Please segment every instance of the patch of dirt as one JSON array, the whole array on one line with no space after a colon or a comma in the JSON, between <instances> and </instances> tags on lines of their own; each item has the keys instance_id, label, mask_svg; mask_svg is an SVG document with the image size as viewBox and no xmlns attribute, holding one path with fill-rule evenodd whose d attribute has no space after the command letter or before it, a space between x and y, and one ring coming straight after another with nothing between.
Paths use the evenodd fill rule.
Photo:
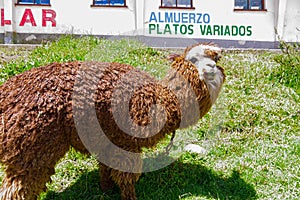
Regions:
<instances>
[{"instance_id":1,"label":"patch of dirt","mask_svg":"<svg viewBox=\"0 0 300 200\"><path fill-rule=\"evenodd\" d=\"M23 57L24 58L32 52L36 47L34 46L8 46L2 45L4 46L0 46L0 66L3 65L3 64L19 58L19 57Z\"/></svg>"}]
</instances>

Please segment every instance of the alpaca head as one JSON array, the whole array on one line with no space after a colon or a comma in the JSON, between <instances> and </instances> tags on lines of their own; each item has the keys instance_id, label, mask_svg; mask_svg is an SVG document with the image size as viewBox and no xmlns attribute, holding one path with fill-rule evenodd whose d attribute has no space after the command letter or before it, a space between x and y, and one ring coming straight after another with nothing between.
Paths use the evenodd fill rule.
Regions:
<instances>
[{"instance_id":1,"label":"alpaca head","mask_svg":"<svg viewBox=\"0 0 300 200\"><path fill-rule=\"evenodd\" d=\"M224 69L218 66L217 65L217 61L222 57L221 54L221 50L219 47L207 44L198 44L193 46L186 49L184 55L185 60L187 60L191 62L197 67L200 79L201 80L203 80L206 84L209 90L212 101L214 103L220 91L222 85L225 79Z\"/></svg>"}]
</instances>

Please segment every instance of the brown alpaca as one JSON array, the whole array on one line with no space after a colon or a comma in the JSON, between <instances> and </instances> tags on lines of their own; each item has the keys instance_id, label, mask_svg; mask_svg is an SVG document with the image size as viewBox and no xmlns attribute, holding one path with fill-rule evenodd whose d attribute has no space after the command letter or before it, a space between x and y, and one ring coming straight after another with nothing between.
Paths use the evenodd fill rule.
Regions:
<instances>
[{"instance_id":1,"label":"brown alpaca","mask_svg":"<svg viewBox=\"0 0 300 200\"><path fill-rule=\"evenodd\" d=\"M71 146L77 150L87 154L94 153L105 157L107 152L112 150L108 145L89 135L90 146L94 146L95 151L91 152L87 147L87 143L82 141L78 134L74 118L75 114L78 119L84 121L84 110L88 104L93 105L95 109L98 123L108 139L114 144L125 151L136 153L140 153L144 147L153 147L163 138L177 129L186 127L195 123L208 111L217 98L225 78L223 69L215 65L220 55L220 48L208 45L199 44L188 48L182 56L173 57L172 69L163 81L159 82L145 72L124 64L93 62L73 62L61 64L56 63L46 66L32 69L10 79L0 86L0 163L4 165L5 173L0 190L0 200L29 200L36 199L40 193L46 189L45 184L50 180L50 176L55 173L54 166L65 154ZM139 157L132 158L123 162L115 156L107 158L111 161L115 161L116 167L100 164L100 185L103 190L109 190L115 182L120 188L122 199L132 200L136 198L134 185L140 176L142 163ZM116 124L112 106L116 104L118 108L128 107L128 102L122 102L125 93L133 94L129 101L129 118L125 117L121 124L125 125L131 121L135 122L138 135L130 135ZM97 77L88 79L96 88L80 87L82 71L85 77ZM128 87L128 84L142 79L145 84L136 88ZM87 121L86 126L81 127L88 135L90 130L94 128ZM147 129L148 124L159 127L158 133L152 134L153 129ZM87 103L85 97L91 90L93 95L92 102ZM133 171L120 170L120 166L126 166ZM78 94L74 95L75 85L79 84ZM159 115L162 110L165 114L164 121ZM155 104L162 106L157 109L150 109ZM179 78L189 84L181 84ZM127 113L119 112L120 118ZM114 152L109 155L116 155L121 152ZM195 115L195 105L198 109ZM118 86L123 90L116 90ZM98 153L98 149L105 150ZM111 98L116 99L115 103Z\"/></svg>"}]
</instances>

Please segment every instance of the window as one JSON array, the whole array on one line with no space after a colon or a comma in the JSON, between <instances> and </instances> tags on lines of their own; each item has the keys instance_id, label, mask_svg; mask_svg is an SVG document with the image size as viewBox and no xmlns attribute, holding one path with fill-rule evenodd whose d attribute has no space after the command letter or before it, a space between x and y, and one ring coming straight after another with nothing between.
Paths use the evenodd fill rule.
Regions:
<instances>
[{"instance_id":1,"label":"window","mask_svg":"<svg viewBox=\"0 0 300 200\"><path fill-rule=\"evenodd\" d=\"M265 10L264 0L235 0L235 4L234 9L237 10Z\"/></svg>"},{"instance_id":2,"label":"window","mask_svg":"<svg viewBox=\"0 0 300 200\"><path fill-rule=\"evenodd\" d=\"M27 4L36 5L50 5L50 0L18 0L18 4L24 4L29 5Z\"/></svg>"},{"instance_id":3,"label":"window","mask_svg":"<svg viewBox=\"0 0 300 200\"><path fill-rule=\"evenodd\" d=\"M189 8L193 8L193 0L161 0L161 4L160 8L181 8L185 9Z\"/></svg>"},{"instance_id":4,"label":"window","mask_svg":"<svg viewBox=\"0 0 300 200\"><path fill-rule=\"evenodd\" d=\"M116 7L126 7L126 0L93 0L93 6L106 6L111 7L109 6Z\"/></svg>"}]
</instances>

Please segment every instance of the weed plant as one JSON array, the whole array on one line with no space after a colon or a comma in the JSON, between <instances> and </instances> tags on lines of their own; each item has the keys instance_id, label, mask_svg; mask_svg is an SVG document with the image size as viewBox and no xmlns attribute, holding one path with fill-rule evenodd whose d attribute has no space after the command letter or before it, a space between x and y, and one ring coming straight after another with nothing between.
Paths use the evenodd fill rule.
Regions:
<instances>
[{"instance_id":1,"label":"weed plant","mask_svg":"<svg viewBox=\"0 0 300 200\"><path fill-rule=\"evenodd\" d=\"M275 56L274 58L276 62L280 64L273 72L270 76L271 80L275 80L289 87L294 88L299 95L300 95L300 43L289 43L282 41L280 41L280 48L282 52L282 53Z\"/></svg>"}]
</instances>

